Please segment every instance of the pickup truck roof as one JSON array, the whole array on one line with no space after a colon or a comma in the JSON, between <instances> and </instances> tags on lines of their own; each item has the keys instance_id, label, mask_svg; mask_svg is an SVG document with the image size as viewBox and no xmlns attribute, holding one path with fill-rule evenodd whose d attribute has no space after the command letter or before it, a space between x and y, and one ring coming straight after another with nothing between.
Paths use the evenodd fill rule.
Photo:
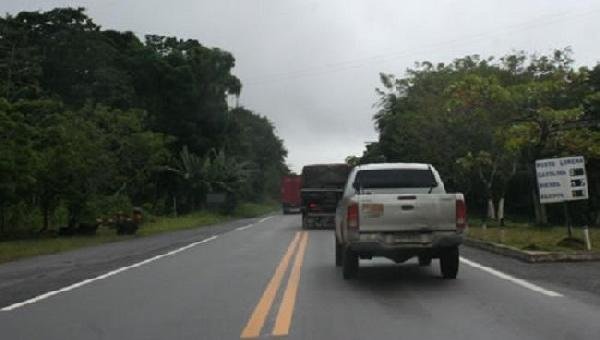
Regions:
<instances>
[{"instance_id":1,"label":"pickup truck roof","mask_svg":"<svg viewBox=\"0 0 600 340\"><path fill-rule=\"evenodd\" d=\"M373 170L394 169L419 169L426 170L430 168L432 164L418 163L375 163L369 164L358 165L355 170Z\"/></svg>"},{"instance_id":2,"label":"pickup truck roof","mask_svg":"<svg viewBox=\"0 0 600 340\"><path fill-rule=\"evenodd\" d=\"M357 166L354 168L350 175L348 185L352 185L360 172L365 171L392 170L421 170L419 171L430 170L437 185L432 188L429 186L422 186L414 187L412 186L404 188L386 188L382 187L374 188L376 187L369 188L371 191L376 190L381 193L386 192L392 192L407 191L404 193L445 193L444 185L437 171L431 164L421 163L375 163L371 164L365 164Z\"/></svg>"},{"instance_id":3,"label":"pickup truck roof","mask_svg":"<svg viewBox=\"0 0 600 340\"><path fill-rule=\"evenodd\" d=\"M348 166L348 164L346 163L317 163L315 164L310 164L303 166L306 167L321 167L326 166L324 167L337 166Z\"/></svg>"}]
</instances>

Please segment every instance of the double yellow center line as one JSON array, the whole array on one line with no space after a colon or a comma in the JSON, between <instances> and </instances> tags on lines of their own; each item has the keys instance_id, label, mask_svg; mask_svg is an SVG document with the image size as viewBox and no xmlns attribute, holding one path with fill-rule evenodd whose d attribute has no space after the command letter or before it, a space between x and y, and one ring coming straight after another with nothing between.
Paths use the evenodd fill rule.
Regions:
<instances>
[{"instance_id":1,"label":"double yellow center line","mask_svg":"<svg viewBox=\"0 0 600 340\"><path fill-rule=\"evenodd\" d=\"M277 315L271 335L276 336L283 336L288 334L291 324L304 256L308 240L308 234L305 232L297 232L288 247L283 257L277 267L273 276L267 285L251 316L241 334L241 338L254 338L259 337L267 317L272 306L282 281L289 266L290 261L295 253L295 258Z\"/></svg>"}]
</instances>

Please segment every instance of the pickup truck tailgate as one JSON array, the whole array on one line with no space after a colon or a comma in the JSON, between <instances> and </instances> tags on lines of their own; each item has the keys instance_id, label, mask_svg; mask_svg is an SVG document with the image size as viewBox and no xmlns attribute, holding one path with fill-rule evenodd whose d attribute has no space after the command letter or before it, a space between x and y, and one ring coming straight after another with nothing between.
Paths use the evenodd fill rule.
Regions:
<instances>
[{"instance_id":1,"label":"pickup truck tailgate","mask_svg":"<svg viewBox=\"0 0 600 340\"><path fill-rule=\"evenodd\" d=\"M456 203L457 195L453 194L408 194L404 195L392 194L368 194L356 196L359 206L359 230L369 232L420 231L429 231L456 230Z\"/></svg>"}]
</instances>

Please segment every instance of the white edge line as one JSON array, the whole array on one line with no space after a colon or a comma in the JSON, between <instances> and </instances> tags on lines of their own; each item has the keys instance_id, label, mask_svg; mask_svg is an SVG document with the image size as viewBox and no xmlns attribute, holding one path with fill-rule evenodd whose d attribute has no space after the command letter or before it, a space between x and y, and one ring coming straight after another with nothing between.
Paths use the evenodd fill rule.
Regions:
<instances>
[{"instance_id":1,"label":"white edge line","mask_svg":"<svg viewBox=\"0 0 600 340\"><path fill-rule=\"evenodd\" d=\"M256 225L254 224L250 224L240 227L236 228L235 230L241 231L242 230L248 229ZM255 223L258 224L264 222L272 218L274 216L269 216L261 219L257 222Z\"/></svg>"},{"instance_id":2,"label":"white edge line","mask_svg":"<svg viewBox=\"0 0 600 340\"><path fill-rule=\"evenodd\" d=\"M273 216L270 216L263 218L261 220L260 219L258 223L261 223L266 221L267 220L271 219Z\"/></svg>"},{"instance_id":3,"label":"white edge line","mask_svg":"<svg viewBox=\"0 0 600 340\"><path fill-rule=\"evenodd\" d=\"M239 227L234 230L237 230L239 231L244 230L250 228L254 226L254 224L250 224L248 225L244 225L246 226Z\"/></svg>"},{"instance_id":4,"label":"white edge line","mask_svg":"<svg viewBox=\"0 0 600 340\"><path fill-rule=\"evenodd\" d=\"M542 294L552 297L563 297L563 295L557 292L550 290L545 289L541 287L522 279L517 278L505 273L499 271L493 268L485 266L462 257L460 259L461 262L474 268L479 269L495 276L501 279L509 281L523 287Z\"/></svg>"},{"instance_id":5,"label":"white edge line","mask_svg":"<svg viewBox=\"0 0 600 340\"><path fill-rule=\"evenodd\" d=\"M171 256L195 246L201 244L209 242L217 238L217 234L201 241L194 242L182 247L144 260L130 265L119 268L93 278L87 279L62 288L39 295L30 299L1 308L0 311L11 311L26 305L35 303L61 293L70 291L96 281L105 279L130 269L139 267L146 264L153 262L164 257Z\"/></svg>"}]
</instances>

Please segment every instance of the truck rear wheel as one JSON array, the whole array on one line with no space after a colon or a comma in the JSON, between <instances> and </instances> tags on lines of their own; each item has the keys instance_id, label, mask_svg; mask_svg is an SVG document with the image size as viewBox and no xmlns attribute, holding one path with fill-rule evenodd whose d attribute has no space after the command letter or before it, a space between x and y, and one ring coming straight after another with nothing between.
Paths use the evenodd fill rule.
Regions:
<instances>
[{"instance_id":1,"label":"truck rear wheel","mask_svg":"<svg viewBox=\"0 0 600 340\"><path fill-rule=\"evenodd\" d=\"M343 279L351 279L356 277L358 273L359 261L359 255L354 252L348 248L346 248L343 253L342 265L343 269Z\"/></svg>"},{"instance_id":2,"label":"truck rear wheel","mask_svg":"<svg viewBox=\"0 0 600 340\"><path fill-rule=\"evenodd\" d=\"M430 266L432 262L432 258L428 256L418 256L418 260L419 266Z\"/></svg>"},{"instance_id":3,"label":"truck rear wheel","mask_svg":"<svg viewBox=\"0 0 600 340\"><path fill-rule=\"evenodd\" d=\"M452 247L443 251L440 257L440 266L443 279L455 279L457 276L459 265L459 252L458 247Z\"/></svg>"},{"instance_id":4,"label":"truck rear wheel","mask_svg":"<svg viewBox=\"0 0 600 340\"><path fill-rule=\"evenodd\" d=\"M304 214L302 217L302 229L308 229L308 219Z\"/></svg>"},{"instance_id":5,"label":"truck rear wheel","mask_svg":"<svg viewBox=\"0 0 600 340\"><path fill-rule=\"evenodd\" d=\"M335 264L337 267L342 266L342 247L338 242L336 237L334 237L335 245Z\"/></svg>"}]
</instances>

